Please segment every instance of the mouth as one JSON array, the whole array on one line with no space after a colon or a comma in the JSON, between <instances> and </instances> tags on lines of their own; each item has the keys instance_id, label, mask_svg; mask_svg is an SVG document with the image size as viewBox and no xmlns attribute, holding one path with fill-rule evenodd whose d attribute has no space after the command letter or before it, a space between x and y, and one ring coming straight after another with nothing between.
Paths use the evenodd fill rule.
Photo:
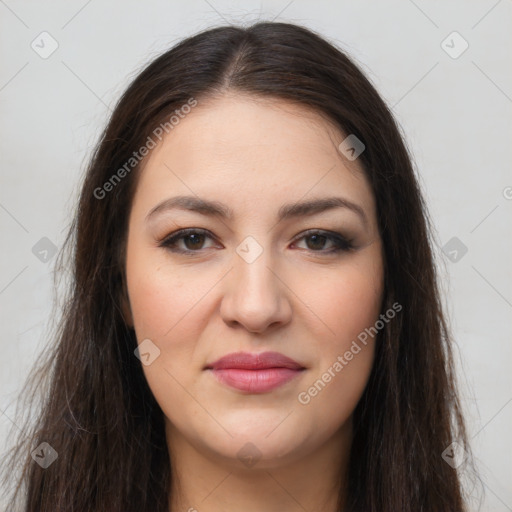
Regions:
<instances>
[{"instance_id":1,"label":"mouth","mask_svg":"<svg viewBox=\"0 0 512 512\"><path fill-rule=\"evenodd\" d=\"M299 376L306 368L297 362L277 352L267 352L256 354L238 352L225 356L211 364L205 366L204 370L210 371L219 382L232 388L249 393L265 393L277 388Z\"/></svg>"}]
</instances>

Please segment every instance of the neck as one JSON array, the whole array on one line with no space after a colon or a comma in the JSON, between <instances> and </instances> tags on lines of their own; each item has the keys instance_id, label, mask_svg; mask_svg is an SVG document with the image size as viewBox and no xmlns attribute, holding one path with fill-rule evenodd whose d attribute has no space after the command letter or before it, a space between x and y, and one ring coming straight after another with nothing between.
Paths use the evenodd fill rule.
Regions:
<instances>
[{"instance_id":1,"label":"neck","mask_svg":"<svg viewBox=\"0 0 512 512\"><path fill-rule=\"evenodd\" d=\"M352 435L352 430L350 421L321 446L310 453L302 453L288 458L286 462L275 460L259 460L249 468L238 460L226 458L199 445L193 445L178 432L170 423L166 421L166 432L171 462L171 475L170 512L229 512L233 511L256 512L302 512L306 510L312 512L340 512L338 502L341 488L346 481L347 467Z\"/></svg>"}]
</instances>

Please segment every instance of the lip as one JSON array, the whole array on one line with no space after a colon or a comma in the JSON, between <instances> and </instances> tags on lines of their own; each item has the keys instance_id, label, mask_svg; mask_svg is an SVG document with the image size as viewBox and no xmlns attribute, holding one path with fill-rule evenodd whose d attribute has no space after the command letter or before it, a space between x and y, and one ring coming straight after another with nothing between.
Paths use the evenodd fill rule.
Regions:
<instances>
[{"instance_id":1,"label":"lip","mask_svg":"<svg viewBox=\"0 0 512 512\"><path fill-rule=\"evenodd\" d=\"M302 365L288 357L276 352L267 352L256 354L243 352L229 354L206 366L205 370L211 371L218 381L232 388L251 393L265 393L283 385L301 374L305 369Z\"/></svg>"}]
</instances>

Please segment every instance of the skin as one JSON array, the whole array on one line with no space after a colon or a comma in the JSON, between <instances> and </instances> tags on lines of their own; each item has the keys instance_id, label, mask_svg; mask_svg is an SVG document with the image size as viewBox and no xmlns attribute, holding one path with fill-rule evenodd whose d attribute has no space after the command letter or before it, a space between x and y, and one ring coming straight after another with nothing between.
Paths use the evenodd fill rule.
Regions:
<instances>
[{"instance_id":1,"label":"skin","mask_svg":"<svg viewBox=\"0 0 512 512\"><path fill-rule=\"evenodd\" d=\"M359 333L376 322L381 312L384 280L382 248L372 191L357 160L350 162L336 148L346 136L317 113L286 102L229 93L200 104L177 125L149 155L140 174L130 214L126 258L128 301L125 314L140 343L149 338L161 354L143 369L154 396L164 412L170 460L173 469L171 511L335 511L338 486L344 480L352 436L352 414L364 390L373 364L374 343L372 339L306 406L298 401L298 394L305 391L348 350ZM250 352L278 351L306 367L295 379L265 394L241 392L218 382L204 366L236 350ZM333 208L320 213L277 221L277 212L283 204L331 196L342 196L363 208L367 223L348 208ZM162 201L182 194L222 202L234 211L232 220L179 209L161 211L146 220L148 213ZM355 250L330 253L337 242L300 235L308 229L329 230L353 240ZM179 254L159 245L160 241L183 227L208 230L207 237L181 238L174 245L190 254ZM254 237L263 252L250 264L235 251L248 236ZM249 442L257 460L251 468L236 454Z\"/></svg>"}]
</instances>

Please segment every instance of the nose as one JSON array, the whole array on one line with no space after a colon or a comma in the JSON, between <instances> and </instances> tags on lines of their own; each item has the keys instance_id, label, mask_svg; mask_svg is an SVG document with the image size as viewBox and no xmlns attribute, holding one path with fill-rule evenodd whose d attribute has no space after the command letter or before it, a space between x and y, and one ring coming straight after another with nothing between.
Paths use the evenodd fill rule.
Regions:
<instances>
[{"instance_id":1,"label":"nose","mask_svg":"<svg viewBox=\"0 0 512 512\"><path fill-rule=\"evenodd\" d=\"M290 292L283 279L276 270L267 251L263 252L256 260L249 263L237 254L234 255L233 270L228 274L228 278L225 283L225 291L221 305L220 312L223 319L230 327L242 326L250 332L258 333L287 324L291 318L292 310L290 302Z\"/></svg>"}]
</instances>

